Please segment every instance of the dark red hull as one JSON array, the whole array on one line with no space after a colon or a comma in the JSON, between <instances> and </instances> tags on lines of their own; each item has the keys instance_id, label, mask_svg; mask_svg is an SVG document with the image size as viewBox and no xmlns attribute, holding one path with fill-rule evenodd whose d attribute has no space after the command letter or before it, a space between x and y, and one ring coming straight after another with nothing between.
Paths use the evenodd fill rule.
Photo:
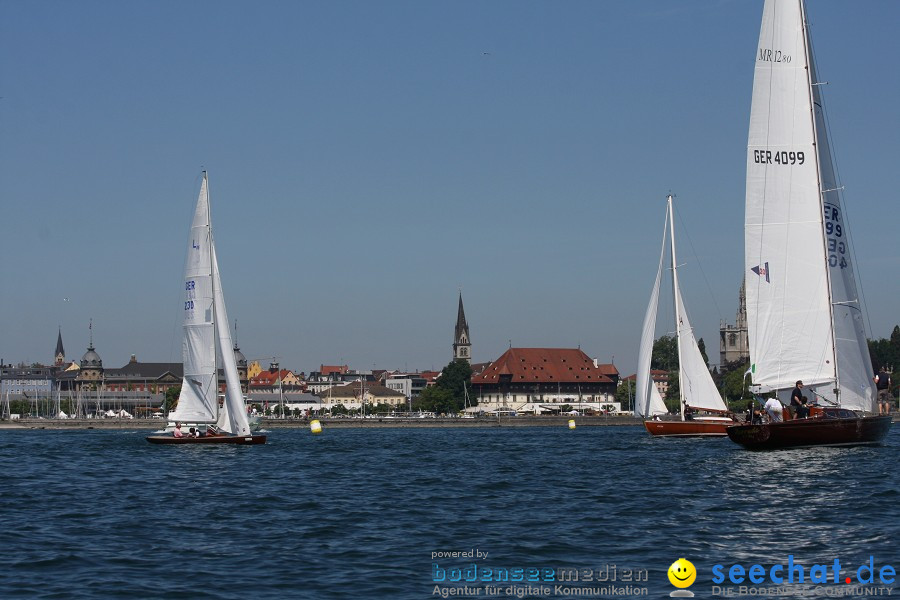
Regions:
<instances>
[{"instance_id":1,"label":"dark red hull","mask_svg":"<svg viewBox=\"0 0 900 600\"><path fill-rule=\"evenodd\" d=\"M820 417L816 418L788 420L783 422L751 425L744 424L727 428L727 433L731 440L751 450L761 450L817 446L835 446L868 445L880 443L890 430L892 420L890 416L873 416L869 417L837 418Z\"/></svg>"},{"instance_id":2,"label":"dark red hull","mask_svg":"<svg viewBox=\"0 0 900 600\"><path fill-rule=\"evenodd\" d=\"M251 445L266 444L267 435L255 435L241 436L225 435L205 436L197 438L184 436L186 437L177 438L171 435L158 435L156 436L147 436L146 440L151 443L156 444L182 445L201 444L228 444Z\"/></svg>"},{"instance_id":3,"label":"dark red hull","mask_svg":"<svg viewBox=\"0 0 900 600\"><path fill-rule=\"evenodd\" d=\"M725 437L727 433L726 429L730 426L736 423L733 421L707 421L697 420L675 421L658 421L648 420L644 422L645 427L649 433L655 436L684 437Z\"/></svg>"}]
</instances>

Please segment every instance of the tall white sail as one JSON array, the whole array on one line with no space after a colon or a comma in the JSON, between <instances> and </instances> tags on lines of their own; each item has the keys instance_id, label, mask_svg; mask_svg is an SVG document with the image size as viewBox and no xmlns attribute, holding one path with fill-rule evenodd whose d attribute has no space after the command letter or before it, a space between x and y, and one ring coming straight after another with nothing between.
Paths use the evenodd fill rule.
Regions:
<instances>
[{"instance_id":1,"label":"tall white sail","mask_svg":"<svg viewBox=\"0 0 900 600\"><path fill-rule=\"evenodd\" d=\"M809 385L832 384L836 379L834 335L831 311L820 181L803 9L800 0L766 0L757 51L748 142L745 223L746 292L750 354L753 383L764 389L791 388L798 379Z\"/></svg>"},{"instance_id":2,"label":"tall white sail","mask_svg":"<svg viewBox=\"0 0 900 600\"><path fill-rule=\"evenodd\" d=\"M193 423L214 423L217 419L217 378L212 267L208 188L205 171L191 227L184 278L183 359L184 374L177 407L169 416L169 420Z\"/></svg>"},{"instance_id":3,"label":"tall white sail","mask_svg":"<svg viewBox=\"0 0 900 600\"><path fill-rule=\"evenodd\" d=\"M709 371L709 367L703 357L689 321L680 290L675 288L675 299L678 306L679 321L677 331L680 358L679 383L681 394L688 406L695 408L726 411L727 407L722 399Z\"/></svg>"},{"instance_id":4,"label":"tall white sail","mask_svg":"<svg viewBox=\"0 0 900 600\"><path fill-rule=\"evenodd\" d=\"M216 324L219 342L218 346L226 381L226 391L223 406L216 425L221 429L236 435L250 435L250 429L249 422L241 388L234 353L232 349L233 344L226 311L214 242L211 255L215 292L214 296L217 318Z\"/></svg>"},{"instance_id":5,"label":"tall white sail","mask_svg":"<svg viewBox=\"0 0 900 600\"><path fill-rule=\"evenodd\" d=\"M635 416L645 418L668 413L663 400L650 374L652 351L655 335L656 322L658 310L659 291L665 252L666 233L668 226L668 211L664 228L663 243L660 255L658 270L643 324L636 377L636 391L634 409Z\"/></svg>"}]
</instances>

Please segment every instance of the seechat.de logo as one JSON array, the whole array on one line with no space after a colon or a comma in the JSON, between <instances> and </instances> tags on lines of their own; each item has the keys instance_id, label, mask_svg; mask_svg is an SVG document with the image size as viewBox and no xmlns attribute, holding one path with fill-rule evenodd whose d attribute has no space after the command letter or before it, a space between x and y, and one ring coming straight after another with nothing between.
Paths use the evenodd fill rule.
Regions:
<instances>
[{"instance_id":1,"label":"seechat.de logo","mask_svg":"<svg viewBox=\"0 0 900 600\"><path fill-rule=\"evenodd\" d=\"M678 558L669 568L667 572L670 583L678 589L671 592L669 597L693 597L694 593L686 589L694 583L697 573L696 569L692 563L684 558Z\"/></svg>"}]
</instances>

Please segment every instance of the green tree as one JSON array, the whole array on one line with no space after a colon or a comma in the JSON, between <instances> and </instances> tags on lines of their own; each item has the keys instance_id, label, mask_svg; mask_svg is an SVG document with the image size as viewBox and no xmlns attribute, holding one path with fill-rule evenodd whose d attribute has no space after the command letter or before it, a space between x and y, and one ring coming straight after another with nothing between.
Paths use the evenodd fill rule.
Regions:
<instances>
[{"instance_id":1,"label":"green tree","mask_svg":"<svg viewBox=\"0 0 900 600\"><path fill-rule=\"evenodd\" d=\"M454 360L445 366L440 375L435 382L435 386L450 392L454 400L462 410L465 398L465 390L469 388L471 382L472 372L471 367L467 361L459 360ZM477 399L469 398L469 405L477 405Z\"/></svg>"},{"instance_id":2,"label":"green tree","mask_svg":"<svg viewBox=\"0 0 900 600\"><path fill-rule=\"evenodd\" d=\"M896 360L896 358L900 357L900 326L895 325L892 331L890 338L890 344L893 351L893 356Z\"/></svg>"},{"instance_id":3,"label":"green tree","mask_svg":"<svg viewBox=\"0 0 900 600\"><path fill-rule=\"evenodd\" d=\"M668 385L664 401L668 410L671 412L680 412L680 389L679 372L676 365L676 369L668 373Z\"/></svg>"},{"instance_id":4,"label":"green tree","mask_svg":"<svg viewBox=\"0 0 900 600\"><path fill-rule=\"evenodd\" d=\"M749 366L749 361L742 361L740 362L733 362L728 365L723 367L722 385L720 390L725 401L731 410L736 411L743 411L746 405L747 400L753 397L749 391L749 386L751 382L750 378L745 376L746 371Z\"/></svg>"},{"instance_id":5,"label":"green tree","mask_svg":"<svg viewBox=\"0 0 900 600\"><path fill-rule=\"evenodd\" d=\"M429 411L438 414L449 414L457 412L462 408L462 402L457 403L452 393L448 390L434 385L425 388L414 402L413 407L417 410Z\"/></svg>"},{"instance_id":6,"label":"green tree","mask_svg":"<svg viewBox=\"0 0 900 600\"><path fill-rule=\"evenodd\" d=\"M895 326L893 329L889 339L871 339L867 340L870 359L873 374L879 371L882 366L886 367L889 371L897 371L900 367L900 326ZM900 377L892 377L892 394L897 395L900 390Z\"/></svg>"},{"instance_id":7,"label":"green tree","mask_svg":"<svg viewBox=\"0 0 900 600\"><path fill-rule=\"evenodd\" d=\"M471 367L468 362L464 361L453 360L443 368L434 385L427 387L413 404L413 409L429 411L441 414L448 414L462 411L465 405L466 391L470 387L472 372ZM467 402L471 406L477 405L477 399L470 394Z\"/></svg>"},{"instance_id":8,"label":"green tree","mask_svg":"<svg viewBox=\"0 0 900 600\"><path fill-rule=\"evenodd\" d=\"M698 348L704 361L704 364L709 365L709 360L706 352L705 343L702 337L698 341Z\"/></svg>"},{"instance_id":9,"label":"green tree","mask_svg":"<svg viewBox=\"0 0 900 600\"><path fill-rule=\"evenodd\" d=\"M181 389L181 386L175 386L167 389L165 393L165 412L168 413L174 411L177 405Z\"/></svg>"},{"instance_id":10,"label":"green tree","mask_svg":"<svg viewBox=\"0 0 900 600\"><path fill-rule=\"evenodd\" d=\"M636 382L630 379L624 381L616 388L615 399L619 404L623 411L634 410L634 402L636 386Z\"/></svg>"},{"instance_id":11,"label":"green tree","mask_svg":"<svg viewBox=\"0 0 900 600\"><path fill-rule=\"evenodd\" d=\"M675 337L666 335L659 338L654 342L651 359L651 369L655 369L669 371L678 371L678 354L677 341Z\"/></svg>"}]
</instances>

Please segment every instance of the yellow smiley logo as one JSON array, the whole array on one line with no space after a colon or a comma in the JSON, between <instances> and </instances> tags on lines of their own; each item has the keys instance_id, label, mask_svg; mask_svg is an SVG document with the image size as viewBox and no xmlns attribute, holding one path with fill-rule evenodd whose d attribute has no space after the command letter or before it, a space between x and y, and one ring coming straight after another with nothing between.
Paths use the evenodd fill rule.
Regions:
<instances>
[{"instance_id":1,"label":"yellow smiley logo","mask_svg":"<svg viewBox=\"0 0 900 600\"><path fill-rule=\"evenodd\" d=\"M671 584L678 588L686 588L692 585L696 578L697 572L693 564L684 558L680 558L668 568L668 577Z\"/></svg>"}]
</instances>

